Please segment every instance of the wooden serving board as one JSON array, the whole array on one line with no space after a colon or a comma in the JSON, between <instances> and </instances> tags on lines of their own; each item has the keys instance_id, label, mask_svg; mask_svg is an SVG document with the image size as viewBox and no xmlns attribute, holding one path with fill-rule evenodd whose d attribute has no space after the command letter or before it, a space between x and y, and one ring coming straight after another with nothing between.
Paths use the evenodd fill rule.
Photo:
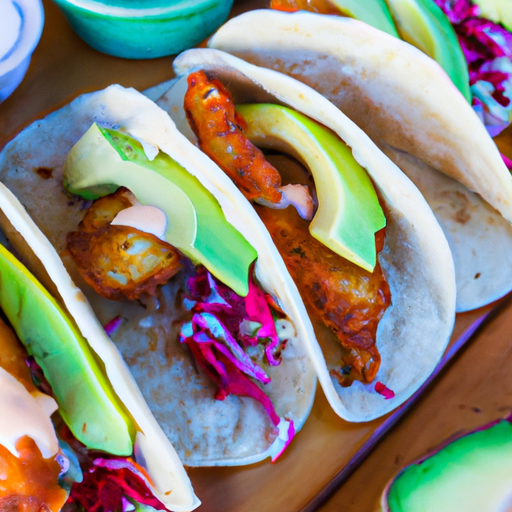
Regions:
<instances>
[{"instance_id":1,"label":"wooden serving board","mask_svg":"<svg viewBox=\"0 0 512 512\"><path fill-rule=\"evenodd\" d=\"M337 489L384 435L411 406L412 400L387 417L364 424L350 424L335 416L319 389L310 418L285 455L275 464L265 462L247 467L190 469L189 473L196 492L203 502L201 511L248 512L263 510L267 512L306 511L315 510L331 493ZM68 102L81 93L101 89L115 82L142 90L172 78L172 57L146 61L129 61L101 54L90 48L75 35L58 9L50 0L44 0L46 23L41 41L35 52L27 76L20 86L0 107L0 149L26 125ZM458 316L450 347L439 369L457 352L493 308L489 307ZM236 2L233 12L238 13L250 8L266 6L264 1ZM353 488L356 496L365 495L367 481ZM423 405L419 405L408 419L425 416ZM380 451L384 460L394 448L392 443L391 448ZM431 414L441 414L435 403L431 407ZM336 504L337 509L349 510L341 497L343 506ZM396 443L405 442L399 435ZM363 506L354 510L371 510ZM417 435L408 429L406 435ZM372 479L372 472L363 474ZM425 390L428 397L430 389Z\"/></svg>"},{"instance_id":2,"label":"wooden serving board","mask_svg":"<svg viewBox=\"0 0 512 512\"><path fill-rule=\"evenodd\" d=\"M195 490L204 503L200 510L205 511L253 512L257 510L268 512L311 512L318 509L343 483L373 449L381 439L412 405L421 394L430 390L427 382L414 397L397 410L384 417L368 423L352 424L343 421L333 413L319 388L312 411L302 431L298 434L289 450L274 465L267 462L243 468L205 468L189 470ZM450 345L431 380L441 371L481 325L492 311L492 306L458 316ZM368 482L364 482L355 492L364 496ZM345 512L345 504L341 501L334 509ZM353 512L371 512L371 508L355 508ZM373 472L367 478L373 478Z\"/></svg>"},{"instance_id":3,"label":"wooden serving board","mask_svg":"<svg viewBox=\"0 0 512 512\"><path fill-rule=\"evenodd\" d=\"M457 434L470 431L500 418L504 418L512 414L512 297L508 296L487 318L464 349L459 351L457 358L447 365L418 401L411 407L408 413L383 440L342 486L337 489L330 499L317 509L322 512L373 512L376 508L385 485L400 469L427 454L447 439Z\"/></svg>"}]
</instances>

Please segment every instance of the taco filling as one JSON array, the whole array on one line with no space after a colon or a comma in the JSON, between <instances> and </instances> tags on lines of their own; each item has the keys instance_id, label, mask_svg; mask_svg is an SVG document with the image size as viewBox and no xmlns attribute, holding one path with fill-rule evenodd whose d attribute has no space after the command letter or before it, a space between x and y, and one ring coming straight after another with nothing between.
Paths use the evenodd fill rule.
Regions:
<instances>
[{"instance_id":1,"label":"taco filling","mask_svg":"<svg viewBox=\"0 0 512 512\"><path fill-rule=\"evenodd\" d=\"M38 512L42 510L59 511L66 503L69 510L81 510L85 512L111 512L115 510L128 510L136 505L148 505L157 510L168 510L152 492L153 484L144 469L130 457L120 457L96 450L91 450L75 438L58 413L54 412L52 418L57 427L57 436L59 447L50 454L28 435L21 436L14 444L15 453L0 442L0 465L3 469L0 485L0 510L22 510L26 512ZM47 401L51 401L51 388L46 381L43 373L33 358L28 356L8 326L0 319L0 379L4 395L8 394L14 384L10 377L14 377L29 394L40 401L42 394ZM10 411L10 422L16 412ZM21 426L21 419L16 424Z\"/></svg>"},{"instance_id":2,"label":"taco filling","mask_svg":"<svg viewBox=\"0 0 512 512\"><path fill-rule=\"evenodd\" d=\"M58 483L59 476L63 469L59 462L63 457L59 457L56 442L52 453L48 453L48 446L43 447L43 453L34 439L25 434L14 442L15 455L6 447L4 442L0 442L0 467L2 467L2 478L0 482L0 510L18 510L39 511L41 507L46 506L53 510L59 510L66 501L67 495L64 489ZM8 394L11 386L16 386L10 377L14 378L34 398L41 394L37 387L33 384L29 369L25 363L26 355L13 333L5 323L0 318L0 379L4 396ZM28 398L20 387L24 399ZM54 405L54 410L58 406L48 397ZM0 429L2 435L4 429Z\"/></svg>"},{"instance_id":3,"label":"taco filling","mask_svg":"<svg viewBox=\"0 0 512 512\"><path fill-rule=\"evenodd\" d=\"M65 504L68 511L109 512L120 510L131 510L134 506L147 505L156 510L168 510L154 494L152 482L143 468L130 457L120 457L96 450L91 450L75 438L56 411L52 417L57 429L58 449L55 453L49 454L40 449L36 441L27 435L20 437L14 445L15 453L0 443L0 464L3 469L0 487L0 510L22 510L28 512L39 512L43 510L58 512ZM33 358L28 357L12 334L5 336L9 329L2 321L0 327L1 335L2 361L0 365L0 381L2 381L4 394L8 394L13 383L11 375L34 397L44 395L46 400L50 400L51 389L45 381L42 372Z\"/></svg>"},{"instance_id":4,"label":"taco filling","mask_svg":"<svg viewBox=\"0 0 512 512\"><path fill-rule=\"evenodd\" d=\"M265 206L256 206L257 211L270 233L287 267L311 313L336 335L343 349L339 367L330 371L342 386L348 386L356 379L364 383L372 383L382 360L375 342L378 324L391 302L390 290L379 264L375 262L372 272L338 254L310 234L310 222L317 213L319 207L316 189L311 179L305 179L307 184L290 183L283 186L281 173L268 161L276 162L285 175L287 167L293 166L304 169L294 157L278 155L271 151L267 156L250 141L246 134L249 125L241 113L236 110L230 94L221 82L214 78L210 79L202 70L188 75L188 88L184 102L184 108L190 125L198 140L199 147L229 175L248 199ZM384 244L384 227L375 232L374 251L379 252Z\"/></svg>"},{"instance_id":5,"label":"taco filling","mask_svg":"<svg viewBox=\"0 0 512 512\"><path fill-rule=\"evenodd\" d=\"M460 59L467 69L444 69L453 80L453 72L458 71L460 76L468 81L467 90L473 107L493 137L512 121L511 85L512 81L512 66L510 62L512 51L512 36L505 26L490 20L481 15L481 7L470 0L428 0L433 4L422 7L420 2L411 9L417 8L416 18L412 17L415 22L410 28L418 32L429 30L430 45L421 45L406 33L401 33L402 39L417 46L432 57L437 58L431 51L437 44L444 52L457 51L464 55L465 60ZM325 0L271 0L270 9L288 12L301 10L330 15L344 15L341 2L336 3ZM455 38L447 39L448 31L437 33L422 20L420 16L427 16L435 16L440 26L447 26L449 22L453 27ZM400 14L407 18L406 7L398 2L394 7L393 16L397 22L402 21ZM367 10L373 8L368 1ZM358 18L368 23L373 24L364 18ZM463 93L466 88L459 87ZM402 31L404 27L397 23ZM440 10L436 13L436 5ZM383 28L374 24L375 28ZM461 48L456 48L458 42ZM454 83L459 84L457 78Z\"/></svg>"},{"instance_id":6,"label":"taco filling","mask_svg":"<svg viewBox=\"0 0 512 512\"><path fill-rule=\"evenodd\" d=\"M171 509L184 488L165 483L178 473L167 468L170 457L163 449L174 445L176 465L179 457L189 466L248 465L278 455L303 425L312 406L317 381L292 291L288 274L260 219L221 172L220 177L238 194L230 196L209 169L209 159L181 135L164 110L138 92L115 86L83 96L27 129L0 154L0 179L26 204L25 217L31 216L40 228L39 238L46 246L38 254L52 256L51 265L44 259L44 269L29 262L42 281L48 268L52 279L93 346L103 359L117 393L141 414L136 419L143 428L136 441L160 496L172 497ZM179 510L191 510L193 503L181 499ZM31 254L21 242L17 248L20 254ZM22 161L24 166L13 169L10 164ZM51 169L51 173L37 172L42 168ZM20 157L28 151L34 158Z\"/></svg>"},{"instance_id":7,"label":"taco filling","mask_svg":"<svg viewBox=\"0 0 512 512\"><path fill-rule=\"evenodd\" d=\"M91 376L80 370L80 354L74 348L73 331L62 327L70 321L67 314L4 246L0 244L0 385L2 389L0 404L0 510L22 510L26 512L59 511L65 506L69 512L107 512L131 510L146 505L156 510L169 510L154 494L154 484L144 468L133 460L133 447L127 447L127 454L116 453L117 447L104 428L103 418L108 417L108 409L101 405L101 392L95 392ZM83 401L86 393L91 401L90 408ZM76 379L69 375L70 370L77 371ZM122 438L119 428L116 433ZM94 435L101 431L99 438Z\"/></svg>"},{"instance_id":8,"label":"taco filling","mask_svg":"<svg viewBox=\"0 0 512 512\"><path fill-rule=\"evenodd\" d=\"M272 438L280 437L284 440L272 456L276 459L294 436L294 421L280 418L264 387L272 381L265 368L279 366L289 337L294 335L294 329L274 298L259 287L254 274L254 265L245 270L246 288L245 295L237 293L209 270L210 264L202 254L194 261L168 242L164 233L166 228L154 229L156 224L144 219L143 207L127 188L121 186L114 193L96 199L87 210L77 230L67 234L67 248L82 278L102 297L119 301L136 301L145 307L153 307L165 298L159 289L172 279L178 289L175 308L179 311L178 330L180 343L187 346L197 366L217 387L215 398L222 401L230 394L252 398L261 404L273 426ZM102 130L119 144L128 137L110 130ZM131 151L138 143L131 139L124 149ZM64 180L76 179L69 167ZM249 261L256 256L251 251Z\"/></svg>"}]
</instances>

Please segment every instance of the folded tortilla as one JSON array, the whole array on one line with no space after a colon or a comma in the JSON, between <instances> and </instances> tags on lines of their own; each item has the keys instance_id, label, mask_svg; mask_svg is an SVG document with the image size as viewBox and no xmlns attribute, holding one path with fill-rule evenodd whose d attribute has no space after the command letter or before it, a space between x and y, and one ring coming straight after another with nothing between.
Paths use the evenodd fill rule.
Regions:
<instances>
[{"instance_id":1,"label":"folded tortilla","mask_svg":"<svg viewBox=\"0 0 512 512\"><path fill-rule=\"evenodd\" d=\"M374 388L375 384L364 385L356 381L349 387L341 387L329 371L340 368L341 346L335 335L315 320L314 330L306 317L302 300L295 287L292 291L298 308L304 312L296 326L309 341L320 382L331 405L338 415L350 421L367 421L387 413L410 397L428 377L441 357L453 327L455 302L455 282L451 254L445 237L431 210L421 194L413 184L376 146L367 135L326 99L311 88L283 74L253 65L220 51L204 49L186 51L176 58L174 65L177 79L157 103L164 108L190 140L196 142L195 136L188 124L183 107L183 100L187 87L187 75L202 68L208 76L218 78L232 94L234 103L271 103L285 105L314 119L333 131L350 147L357 162L367 170L388 210L385 245L379 256L379 261L391 289L391 305L384 314L377 331L377 345L383 361L375 379L383 383L395 393L395 398L385 400ZM223 174L217 178L224 180L227 176L210 160L211 173ZM323 352L319 357L317 339Z\"/></svg>"},{"instance_id":2,"label":"folded tortilla","mask_svg":"<svg viewBox=\"0 0 512 512\"><path fill-rule=\"evenodd\" d=\"M508 262L512 241L512 179L494 143L475 113L438 64L413 46L354 19L299 12L293 14L267 10L249 12L229 21L211 39L209 46L231 53L253 63L283 72L309 85L330 100L367 133L372 139L409 177L426 197L445 233L454 256L457 287L457 311L471 310L496 300L512 289L512 267Z\"/></svg>"},{"instance_id":3,"label":"folded tortilla","mask_svg":"<svg viewBox=\"0 0 512 512\"><path fill-rule=\"evenodd\" d=\"M24 207L4 184L0 182L0 225L11 245L15 247L19 254L23 254L22 260L68 311L82 334L105 367L106 374L114 391L131 415L138 430L136 435L134 447L135 458L147 471L154 485L155 494L165 506L174 511L184 511L191 510L199 506L200 502L194 493L189 479L175 450L153 417L132 376L118 350L106 334L102 325L95 316L82 291L76 287L63 265L58 253L27 213ZM51 208L48 197L42 194L47 209ZM14 171L22 168L15 165Z\"/></svg>"},{"instance_id":4,"label":"folded tortilla","mask_svg":"<svg viewBox=\"0 0 512 512\"><path fill-rule=\"evenodd\" d=\"M62 184L62 172L65 159L70 149L94 122L104 127L125 131L148 148L157 148L167 154L200 180L219 202L227 219L247 238L259 254L255 268L255 275L261 287L275 298L294 324L302 312L295 302L293 285L281 260L259 218L237 193L230 181L209 175L210 161L180 134L166 113L141 93L118 86L112 86L103 91L82 96L60 110L33 124L17 136L0 155L0 180L18 197L34 220L44 235L39 233L41 249L35 250L55 283L62 282L58 292L70 302L69 310L81 319L85 335L100 356L107 350L104 358L108 371L112 367L111 381L120 385L119 394L136 394L143 420L153 427L145 438L148 443L160 442L163 446L158 453L165 454L170 440L185 464L192 466L249 464L276 454L282 442L261 404L254 399L230 395L222 401L214 399L217 387L197 366L187 347L179 342L179 325L185 313L176 303L176 296L184 286L184 277L176 276L162 288L153 303L143 307L139 302L116 302L101 297L83 282L66 248L66 234L77 229L88 205L86 201L67 193ZM296 430L300 430L310 411L315 394L316 376L302 337L292 336L284 349L282 364L267 371L273 381L264 387L279 416L293 421ZM113 343L97 330L117 316L121 317L121 325L112 335ZM125 366L114 344L123 356L146 402L142 398L132 379L119 373ZM164 474L168 456L154 458L160 468L155 474ZM91 308L63 270L62 263L89 300Z\"/></svg>"}]
</instances>

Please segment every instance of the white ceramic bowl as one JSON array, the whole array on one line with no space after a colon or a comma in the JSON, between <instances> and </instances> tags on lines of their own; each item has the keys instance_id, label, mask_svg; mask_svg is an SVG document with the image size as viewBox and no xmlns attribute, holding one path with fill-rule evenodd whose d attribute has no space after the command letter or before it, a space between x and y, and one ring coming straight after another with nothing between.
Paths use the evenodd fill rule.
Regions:
<instances>
[{"instance_id":1,"label":"white ceramic bowl","mask_svg":"<svg viewBox=\"0 0 512 512\"><path fill-rule=\"evenodd\" d=\"M41 0L0 0L0 102L10 95L23 79L30 63L32 53L40 39L44 22L44 14Z\"/></svg>"}]
</instances>

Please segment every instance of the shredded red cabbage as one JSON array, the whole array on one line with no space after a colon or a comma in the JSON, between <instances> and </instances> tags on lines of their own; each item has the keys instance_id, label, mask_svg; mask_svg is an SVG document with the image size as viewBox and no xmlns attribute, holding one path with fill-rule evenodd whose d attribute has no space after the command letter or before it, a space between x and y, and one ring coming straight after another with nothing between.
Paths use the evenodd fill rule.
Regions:
<instances>
[{"instance_id":1,"label":"shredded red cabbage","mask_svg":"<svg viewBox=\"0 0 512 512\"><path fill-rule=\"evenodd\" d=\"M477 17L480 12L480 8L469 0L434 0L436 4L440 7L447 16L449 20L452 24L458 24L463 22L466 18Z\"/></svg>"},{"instance_id":2,"label":"shredded red cabbage","mask_svg":"<svg viewBox=\"0 0 512 512\"><path fill-rule=\"evenodd\" d=\"M259 339L263 338L267 338L271 341L265 347L265 354L270 365L277 366L280 361L274 358L274 351L279 344L279 339L276 330L273 316L269 304L266 299L264 294L259 287L258 288L251 278L249 282L249 292L246 298L246 309L248 316L248 320L261 323L262 327L257 331L256 335Z\"/></svg>"},{"instance_id":3,"label":"shredded red cabbage","mask_svg":"<svg viewBox=\"0 0 512 512\"><path fill-rule=\"evenodd\" d=\"M255 358L274 366L280 363L279 353L281 348L275 325L275 314L279 313L270 309L273 299L269 299L254 282L253 271L250 272L249 291L246 297L239 296L225 285L217 280L203 267L199 267L196 272L187 282L188 294L184 302L187 307L193 314L192 319L181 326L180 341L188 346L199 365L206 374L218 387L216 398L222 400L230 394L252 397L261 403L275 426L281 422L269 398L251 378L264 384L270 383L270 379L262 367L252 359ZM254 332L247 332L247 325L254 326ZM265 356L257 353L260 347ZM254 358L249 357L248 352L252 354Z\"/></svg>"},{"instance_id":4,"label":"shredded red cabbage","mask_svg":"<svg viewBox=\"0 0 512 512\"><path fill-rule=\"evenodd\" d=\"M154 495L147 477L134 461L116 457L102 456L93 459L88 469L83 471L83 481L72 485L68 502L81 506L87 512L126 512L134 508L130 501L150 506L157 510L168 510Z\"/></svg>"},{"instance_id":5,"label":"shredded red cabbage","mask_svg":"<svg viewBox=\"0 0 512 512\"><path fill-rule=\"evenodd\" d=\"M111 320L106 324L104 325L104 329L107 335L110 336L118 329L122 321L121 317L118 315Z\"/></svg>"},{"instance_id":6,"label":"shredded red cabbage","mask_svg":"<svg viewBox=\"0 0 512 512\"><path fill-rule=\"evenodd\" d=\"M453 25L458 37L468 65L471 90L473 95L473 105L487 127L495 127L490 130L493 136L512 121L512 34L502 26L484 18L479 17L480 8L468 0L434 0L439 7L443 10Z\"/></svg>"},{"instance_id":7,"label":"shredded red cabbage","mask_svg":"<svg viewBox=\"0 0 512 512\"><path fill-rule=\"evenodd\" d=\"M25 364L29 369L33 383L37 387L43 392L48 395L53 396L53 392L51 387L46 378L41 368L38 364L33 356L28 356L25 360Z\"/></svg>"},{"instance_id":8,"label":"shredded red cabbage","mask_svg":"<svg viewBox=\"0 0 512 512\"><path fill-rule=\"evenodd\" d=\"M264 346L268 364L275 366L279 365L279 340L275 325L273 310L277 313L282 313L271 307L275 299L267 297L255 283L252 276L249 281L249 291L246 297L241 297L225 285L217 280L203 267L199 267L194 275L188 279L187 284L189 293L184 302L188 309L196 313L204 312L213 314L221 324L245 347L260 345ZM254 333L249 334L240 329L244 320L260 324L260 328ZM252 269L249 275L253 275Z\"/></svg>"},{"instance_id":9,"label":"shredded red cabbage","mask_svg":"<svg viewBox=\"0 0 512 512\"><path fill-rule=\"evenodd\" d=\"M391 399L395 397L395 393L390 389L382 383L379 381L377 381L374 388L376 392L382 395L386 400Z\"/></svg>"},{"instance_id":10,"label":"shredded red cabbage","mask_svg":"<svg viewBox=\"0 0 512 512\"><path fill-rule=\"evenodd\" d=\"M230 394L250 397L260 402L264 407L272 422L276 426L279 424L280 420L274 409L272 402L262 390L243 373L222 353L218 352L213 344L207 343L195 343L189 338L184 338L182 341L188 345L196 361L206 374L218 387L215 398L219 400L223 400Z\"/></svg>"},{"instance_id":11,"label":"shredded red cabbage","mask_svg":"<svg viewBox=\"0 0 512 512\"><path fill-rule=\"evenodd\" d=\"M71 488L67 502L70 506L70 510L78 509L87 512L128 512L135 509L134 504L146 505L156 510L169 511L153 493L151 481L143 468L132 459L111 455L95 450L90 450L73 436L69 428L64 423L60 423L57 428L57 432L61 445L66 447L65 452L76 467L81 469L82 480L75 478L70 482Z\"/></svg>"},{"instance_id":12,"label":"shredded red cabbage","mask_svg":"<svg viewBox=\"0 0 512 512\"><path fill-rule=\"evenodd\" d=\"M283 420L279 425L279 438L280 442L277 446L276 452L272 455L271 462L274 463L284 452L294 437L295 435L295 429L293 421L289 421Z\"/></svg>"},{"instance_id":13,"label":"shredded red cabbage","mask_svg":"<svg viewBox=\"0 0 512 512\"><path fill-rule=\"evenodd\" d=\"M248 355L243 350L223 324L211 313L195 313L191 322L183 326L181 332L189 338L192 337L193 341L198 344L210 344L230 360L233 365L241 371L264 384L270 382L270 379L263 369L254 363Z\"/></svg>"}]
</instances>

